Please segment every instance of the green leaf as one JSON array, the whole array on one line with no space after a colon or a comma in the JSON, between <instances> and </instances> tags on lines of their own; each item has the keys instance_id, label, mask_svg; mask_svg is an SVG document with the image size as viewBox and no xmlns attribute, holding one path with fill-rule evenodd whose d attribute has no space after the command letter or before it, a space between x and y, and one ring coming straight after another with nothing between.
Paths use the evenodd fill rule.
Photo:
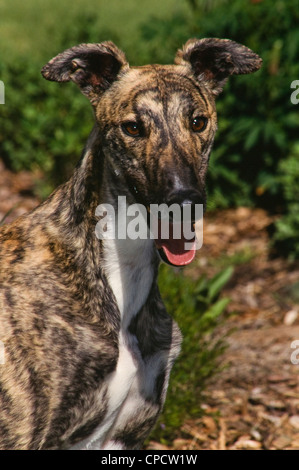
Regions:
<instances>
[{"instance_id":1,"label":"green leaf","mask_svg":"<svg viewBox=\"0 0 299 470\"><path fill-rule=\"evenodd\" d=\"M232 266L229 266L224 270L215 275L209 283L208 292L208 297L209 301L212 301L219 293L224 286L230 279L232 275L234 270Z\"/></svg>"},{"instance_id":2,"label":"green leaf","mask_svg":"<svg viewBox=\"0 0 299 470\"><path fill-rule=\"evenodd\" d=\"M224 311L228 304L229 304L230 300L229 298L223 298L221 299L220 299L214 304L202 315L201 319L201 323L206 325L208 322L211 326L211 321L213 321L217 319Z\"/></svg>"}]
</instances>

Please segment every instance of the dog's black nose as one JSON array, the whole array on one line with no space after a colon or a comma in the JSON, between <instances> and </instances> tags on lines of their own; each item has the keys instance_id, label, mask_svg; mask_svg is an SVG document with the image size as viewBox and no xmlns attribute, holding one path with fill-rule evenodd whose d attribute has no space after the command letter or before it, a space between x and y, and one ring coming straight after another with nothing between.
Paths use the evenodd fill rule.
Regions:
<instances>
[{"instance_id":1,"label":"dog's black nose","mask_svg":"<svg viewBox=\"0 0 299 470\"><path fill-rule=\"evenodd\" d=\"M172 191L168 196L165 201L168 207L175 205L180 208L181 217L190 218L193 222L202 216L203 212L205 211L206 201L206 197L204 193L197 190L186 190Z\"/></svg>"}]
</instances>

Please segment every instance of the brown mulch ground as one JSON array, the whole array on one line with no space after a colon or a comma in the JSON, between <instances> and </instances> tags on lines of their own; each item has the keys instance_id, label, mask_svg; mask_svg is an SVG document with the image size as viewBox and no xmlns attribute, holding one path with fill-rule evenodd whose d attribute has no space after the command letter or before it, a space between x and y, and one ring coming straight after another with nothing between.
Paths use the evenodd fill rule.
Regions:
<instances>
[{"instance_id":1,"label":"brown mulch ground","mask_svg":"<svg viewBox=\"0 0 299 470\"><path fill-rule=\"evenodd\" d=\"M231 298L226 326L234 328L234 332L228 338L228 348L222 359L228 367L212 379L206 392L205 414L203 418L187 423L182 428L183 437L174 441L171 449L245 449L299 449L299 263L291 263L282 258L271 259L267 227L273 222L273 218L260 209L239 208L206 215L204 225L204 243L197 256L197 261L189 268L192 275L202 271L210 275L231 264L235 264L233 277L222 294ZM168 448L156 443L151 443L151 448ZM297 355L291 345L297 339ZM291 360L291 354L298 363L294 365Z\"/></svg>"},{"instance_id":2,"label":"brown mulch ground","mask_svg":"<svg viewBox=\"0 0 299 470\"><path fill-rule=\"evenodd\" d=\"M234 274L222 295L231 297L226 324L226 328L234 327L234 332L228 336L228 348L223 357L223 363L228 364L224 371L212 379L206 394L206 402L202 405L205 411L204 417L184 424L180 438L175 440L170 448L151 441L149 449L299 449L299 364L291 362L291 354L299 363L299 354L291 346L293 341L298 340L299 350L299 263L291 263L282 258L270 258L267 228L274 220L261 209L239 208L206 215L204 225L204 245L198 253L196 260L189 269L191 275L196 276L198 272L212 275L224 267L233 264L235 268ZM5 221L9 221L35 207L38 201L33 192L33 176L25 171L15 175L5 168L0 159L0 220L12 209Z\"/></svg>"}]
</instances>

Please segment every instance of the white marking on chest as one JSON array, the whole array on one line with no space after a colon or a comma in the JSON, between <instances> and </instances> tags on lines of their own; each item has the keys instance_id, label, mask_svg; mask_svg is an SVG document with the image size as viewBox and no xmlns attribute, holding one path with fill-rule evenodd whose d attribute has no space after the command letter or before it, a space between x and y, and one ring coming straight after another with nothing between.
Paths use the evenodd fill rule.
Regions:
<instances>
[{"instance_id":1,"label":"white marking on chest","mask_svg":"<svg viewBox=\"0 0 299 470\"><path fill-rule=\"evenodd\" d=\"M121 332L119 336L119 356L116 370L112 375L110 380L109 387L109 410L118 410L123 403L127 396L137 372L138 366L135 358L135 361L126 343L126 340L122 332ZM130 335L132 339L136 338Z\"/></svg>"},{"instance_id":2,"label":"white marking on chest","mask_svg":"<svg viewBox=\"0 0 299 470\"><path fill-rule=\"evenodd\" d=\"M104 244L105 256L105 269L108 279L109 284L113 291L119 308L123 324L128 325L131 319L140 309L144 304L147 298L152 285L154 272L151 260L153 253L153 240L105 240Z\"/></svg>"},{"instance_id":3,"label":"white marking on chest","mask_svg":"<svg viewBox=\"0 0 299 470\"><path fill-rule=\"evenodd\" d=\"M84 450L85 449L92 450L103 449L104 443L107 439L124 403L126 400L131 388L137 373L138 366L132 355L122 331L119 336L119 356L116 370L111 375L108 381L108 407L105 418L89 437L83 441L72 447L72 449ZM135 337L130 335L131 342L134 342Z\"/></svg>"},{"instance_id":4,"label":"white marking on chest","mask_svg":"<svg viewBox=\"0 0 299 470\"><path fill-rule=\"evenodd\" d=\"M146 300L152 285L154 273L153 259L155 255L155 249L153 240L149 238L141 239L142 238L131 239L128 235L128 230L129 225L132 220L129 216L121 219L120 227L118 227L119 221L118 216L116 213L114 219L107 221L108 231L112 226L112 232L116 238L103 240L104 268L108 281L117 301L121 316L122 326L125 328L129 325L131 320L138 312L144 304ZM127 213L128 208L124 198L118 204L118 211L122 213ZM117 238L120 232L125 235L125 238Z\"/></svg>"}]
</instances>

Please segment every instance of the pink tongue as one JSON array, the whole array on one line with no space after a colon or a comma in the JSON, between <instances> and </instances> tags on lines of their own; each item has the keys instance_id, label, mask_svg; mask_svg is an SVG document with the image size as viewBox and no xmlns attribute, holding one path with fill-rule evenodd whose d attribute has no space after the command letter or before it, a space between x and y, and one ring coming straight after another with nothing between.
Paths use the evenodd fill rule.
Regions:
<instances>
[{"instance_id":1,"label":"pink tongue","mask_svg":"<svg viewBox=\"0 0 299 470\"><path fill-rule=\"evenodd\" d=\"M186 240L182 239L183 240L164 240L160 242L162 248L167 258L170 263L177 266L181 266L189 264L194 259L196 251L195 250L195 241L187 243L193 243L193 246L191 250L185 250L184 247Z\"/></svg>"},{"instance_id":2,"label":"pink tongue","mask_svg":"<svg viewBox=\"0 0 299 470\"><path fill-rule=\"evenodd\" d=\"M181 228L181 239L173 238L173 227L170 223L169 232L169 236L167 239L159 238L156 243L163 249L165 255L170 263L177 266L183 266L189 264L194 259L196 252L196 243L195 238L192 240L188 240L184 238L183 231L183 225Z\"/></svg>"}]
</instances>

